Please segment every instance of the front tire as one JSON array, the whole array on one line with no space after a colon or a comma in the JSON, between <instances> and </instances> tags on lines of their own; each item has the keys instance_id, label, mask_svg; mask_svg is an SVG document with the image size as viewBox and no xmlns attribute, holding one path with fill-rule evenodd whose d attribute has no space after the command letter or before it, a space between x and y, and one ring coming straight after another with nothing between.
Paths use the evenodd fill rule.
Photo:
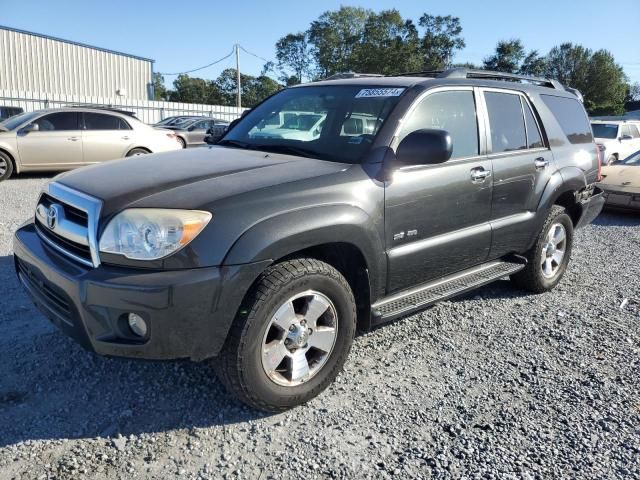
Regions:
<instances>
[{"instance_id":1,"label":"front tire","mask_svg":"<svg viewBox=\"0 0 640 480\"><path fill-rule=\"evenodd\" d=\"M286 261L268 268L261 276L241 307L221 353L213 362L217 375L228 390L249 406L265 411L278 412L303 404L316 396L331 384L344 365L352 344L356 327L356 306L352 292L345 278L329 264L310 258L303 258Z\"/></svg>"},{"instance_id":2,"label":"front tire","mask_svg":"<svg viewBox=\"0 0 640 480\"><path fill-rule=\"evenodd\" d=\"M8 155L3 152L0 152L0 181L6 180L6 179L10 178L13 173L14 169L12 159Z\"/></svg>"},{"instance_id":3,"label":"front tire","mask_svg":"<svg viewBox=\"0 0 640 480\"><path fill-rule=\"evenodd\" d=\"M535 244L525 255L528 261L525 268L510 277L514 284L523 289L536 293L541 293L552 290L559 282L565 273L570 257L573 238L573 223L563 206L554 205L551 210L539 234Z\"/></svg>"}]
</instances>

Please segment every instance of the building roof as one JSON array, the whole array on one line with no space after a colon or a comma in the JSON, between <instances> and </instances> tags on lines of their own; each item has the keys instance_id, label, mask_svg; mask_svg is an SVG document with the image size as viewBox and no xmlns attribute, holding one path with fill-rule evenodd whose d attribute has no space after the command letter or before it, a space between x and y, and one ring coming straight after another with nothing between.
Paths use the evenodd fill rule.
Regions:
<instances>
[{"instance_id":1,"label":"building roof","mask_svg":"<svg viewBox=\"0 0 640 480\"><path fill-rule=\"evenodd\" d=\"M48 35L27 31L6 26L0 25L0 30L5 30L19 33L43 38L65 43L100 51L104 52L128 57L153 63L155 62L155 60L139 56L108 49L94 46L74 41L64 39Z\"/></svg>"}]
</instances>

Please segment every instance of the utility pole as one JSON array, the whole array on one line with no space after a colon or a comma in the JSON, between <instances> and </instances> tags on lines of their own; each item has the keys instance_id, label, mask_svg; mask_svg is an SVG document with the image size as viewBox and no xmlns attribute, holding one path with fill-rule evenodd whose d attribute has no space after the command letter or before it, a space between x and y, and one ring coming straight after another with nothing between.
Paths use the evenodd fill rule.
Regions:
<instances>
[{"instance_id":1,"label":"utility pole","mask_svg":"<svg viewBox=\"0 0 640 480\"><path fill-rule=\"evenodd\" d=\"M238 42L235 46L236 54L236 69L237 91L237 107L242 109L241 96L241 86L240 63L240 48Z\"/></svg>"}]
</instances>

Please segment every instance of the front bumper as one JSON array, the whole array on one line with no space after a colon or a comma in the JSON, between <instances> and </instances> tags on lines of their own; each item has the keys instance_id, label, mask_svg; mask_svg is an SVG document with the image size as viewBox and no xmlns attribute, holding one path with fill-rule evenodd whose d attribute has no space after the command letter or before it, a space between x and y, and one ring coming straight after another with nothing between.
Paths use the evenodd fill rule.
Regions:
<instances>
[{"instance_id":1,"label":"front bumper","mask_svg":"<svg viewBox=\"0 0 640 480\"><path fill-rule=\"evenodd\" d=\"M89 268L75 262L46 246L36 233L34 225L30 223L20 228L14 236L14 254L16 271L20 280L41 312L63 331L87 349L103 355L151 359L189 358L200 360L216 355L222 347L229 329L245 293L268 262L264 262L235 266L165 271L143 270L102 265L97 268ZM145 338L136 337L128 328L127 317L129 312L141 315L149 327Z\"/></svg>"}]
</instances>

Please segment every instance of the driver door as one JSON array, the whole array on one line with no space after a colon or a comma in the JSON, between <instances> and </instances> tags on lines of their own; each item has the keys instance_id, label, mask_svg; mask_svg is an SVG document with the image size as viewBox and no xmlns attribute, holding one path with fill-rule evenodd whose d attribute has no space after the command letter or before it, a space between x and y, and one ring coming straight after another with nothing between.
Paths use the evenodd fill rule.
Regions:
<instances>
[{"instance_id":1,"label":"driver door","mask_svg":"<svg viewBox=\"0 0 640 480\"><path fill-rule=\"evenodd\" d=\"M451 159L441 164L403 167L396 170L386 185L385 204L385 237L388 260L388 293L414 286L479 264L487 260L491 242L490 216L493 184L491 161L483 154L485 141L480 133L476 112L476 94L471 86L431 90L416 102L403 121L396 145L407 135L416 130L428 128L447 130L452 137L453 151Z\"/></svg>"},{"instance_id":2,"label":"driver door","mask_svg":"<svg viewBox=\"0 0 640 480\"><path fill-rule=\"evenodd\" d=\"M17 132L17 141L21 164L26 167L44 170L48 169L55 170L73 168L83 164L83 155L82 134L79 123L79 112L66 111L47 114L33 121L38 127L38 131L26 132L22 130Z\"/></svg>"}]
</instances>

